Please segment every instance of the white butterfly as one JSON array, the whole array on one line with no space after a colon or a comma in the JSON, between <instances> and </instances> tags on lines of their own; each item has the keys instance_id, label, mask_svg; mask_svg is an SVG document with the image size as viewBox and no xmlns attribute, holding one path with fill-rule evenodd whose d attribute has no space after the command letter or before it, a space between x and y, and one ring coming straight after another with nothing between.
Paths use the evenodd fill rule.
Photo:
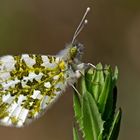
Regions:
<instances>
[{"instance_id":1,"label":"white butterfly","mask_svg":"<svg viewBox=\"0 0 140 140\"><path fill-rule=\"evenodd\" d=\"M9 55L1 57L0 60L0 124L7 126L21 127L31 122L36 118L38 118L47 109L49 105L57 99L65 89L67 85L72 85L77 79L80 75L79 74L86 68L86 64L81 62L81 58L83 51L83 45L74 41L83 28L87 22L85 18L90 9L88 7L77 29L74 34L72 41L68 46L57 55L54 56L46 55L24 54L16 56Z\"/></svg>"}]
</instances>

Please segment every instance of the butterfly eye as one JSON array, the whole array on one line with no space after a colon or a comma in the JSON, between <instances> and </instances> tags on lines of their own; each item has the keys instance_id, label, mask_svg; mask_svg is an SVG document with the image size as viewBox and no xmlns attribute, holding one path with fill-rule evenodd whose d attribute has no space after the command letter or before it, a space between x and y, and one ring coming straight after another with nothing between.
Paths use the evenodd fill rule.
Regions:
<instances>
[{"instance_id":1,"label":"butterfly eye","mask_svg":"<svg viewBox=\"0 0 140 140\"><path fill-rule=\"evenodd\" d=\"M71 55L71 56L75 57L77 53L77 49L78 48L74 47L73 48L72 47L70 51Z\"/></svg>"}]
</instances>

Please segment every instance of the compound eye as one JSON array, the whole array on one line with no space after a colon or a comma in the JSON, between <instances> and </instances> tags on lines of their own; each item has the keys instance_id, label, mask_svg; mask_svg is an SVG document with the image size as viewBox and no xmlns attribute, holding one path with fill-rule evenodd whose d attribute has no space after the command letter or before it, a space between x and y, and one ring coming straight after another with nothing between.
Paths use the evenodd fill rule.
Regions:
<instances>
[{"instance_id":1,"label":"compound eye","mask_svg":"<svg viewBox=\"0 0 140 140\"><path fill-rule=\"evenodd\" d=\"M76 47L72 47L74 48L71 48L71 55L74 56L75 56L77 52L77 48Z\"/></svg>"}]
</instances>

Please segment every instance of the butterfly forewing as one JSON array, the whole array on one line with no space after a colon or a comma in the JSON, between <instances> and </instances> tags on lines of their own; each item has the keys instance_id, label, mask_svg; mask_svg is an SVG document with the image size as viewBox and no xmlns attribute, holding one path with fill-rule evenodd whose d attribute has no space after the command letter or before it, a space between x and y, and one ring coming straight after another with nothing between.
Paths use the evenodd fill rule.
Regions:
<instances>
[{"instance_id":1,"label":"butterfly forewing","mask_svg":"<svg viewBox=\"0 0 140 140\"><path fill-rule=\"evenodd\" d=\"M66 71L67 67L67 63L63 61L60 57L43 55L34 55L22 54L24 55L14 56L4 56L0 58L0 123L4 125L11 126L15 126L19 127L23 126L29 122L30 122L35 118L39 117L44 111L62 92L65 88L67 83L66 82L67 75Z\"/></svg>"}]
</instances>

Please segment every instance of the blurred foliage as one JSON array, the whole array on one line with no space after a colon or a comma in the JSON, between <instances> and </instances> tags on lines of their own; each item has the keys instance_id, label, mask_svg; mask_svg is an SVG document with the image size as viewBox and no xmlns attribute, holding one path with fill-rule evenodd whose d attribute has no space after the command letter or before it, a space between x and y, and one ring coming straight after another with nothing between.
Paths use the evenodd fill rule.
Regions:
<instances>
[{"instance_id":1,"label":"blurred foliage","mask_svg":"<svg viewBox=\"0 0 140 140\"><path fill-rule=\"evenodd\" d=\"M115 114L117 95L117 89L116 84L118 77L118 70L116 66L114 73L111 68L111 67L106 65L103 69L103 65L99 63L96 67L96 69L92 68L87 71L80 81L80 85L76 85L77 89L78 89L79 93L75 92L74 97L74 106L75 118L78 125L78 127L82 133L82 136L84 140L117 140L119 132L121 119L121 113L122 115L121 109L119 109L115 116ZM78 131L77 127L75 125L73 129L74 140L79 140Z\"/></svg>"}]
</instances>

